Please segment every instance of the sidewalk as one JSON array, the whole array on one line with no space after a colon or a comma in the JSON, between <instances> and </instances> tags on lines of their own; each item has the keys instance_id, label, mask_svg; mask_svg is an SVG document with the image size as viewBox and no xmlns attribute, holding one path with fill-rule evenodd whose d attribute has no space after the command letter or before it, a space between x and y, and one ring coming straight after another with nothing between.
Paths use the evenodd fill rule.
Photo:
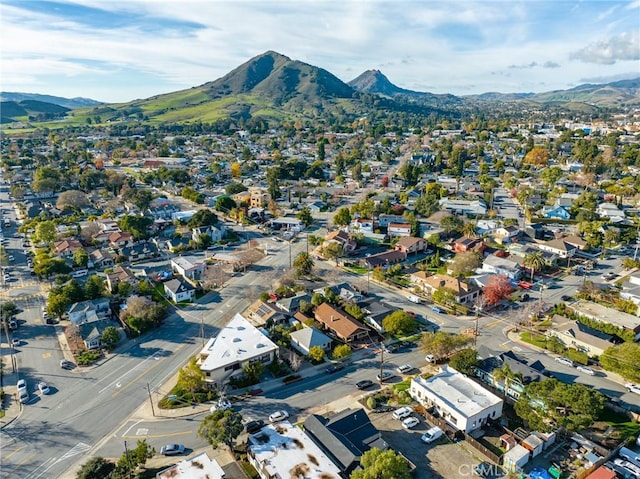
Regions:
<instances>
[{"instance_id":1,"label":"sidewalk","mask_svg":"<svg viewBox=\"0 0 640 479\"><path fill-rule=\"evenodd\" d=\"M11 355L6 355L1 358L4 372L2 380L2 388L4 391L4 398L0 407L4 412L4 416L0 420L0 429L4 428L18 418L22 412L22 406L19 402L16 396L17 392L16 385L18 378L16 372L7 373L11 368Z\"/></svg>"}]
</instances>

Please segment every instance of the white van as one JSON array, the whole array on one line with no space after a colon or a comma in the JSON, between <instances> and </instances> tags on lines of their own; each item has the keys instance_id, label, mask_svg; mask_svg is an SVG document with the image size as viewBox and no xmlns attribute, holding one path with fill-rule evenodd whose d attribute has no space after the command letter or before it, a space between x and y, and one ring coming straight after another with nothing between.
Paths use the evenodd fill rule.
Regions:
<instances>
[{"instance_id":1,"label":"white van","mask_svg":"<svg viewBox=\"0 0 640 479\"><path fill-rule=\"evenodd\" d=\"M408 301L418 304L422 303L421 302L421 298L415 295L410 295L407 297Z\"/></svg>"}]
</instances>

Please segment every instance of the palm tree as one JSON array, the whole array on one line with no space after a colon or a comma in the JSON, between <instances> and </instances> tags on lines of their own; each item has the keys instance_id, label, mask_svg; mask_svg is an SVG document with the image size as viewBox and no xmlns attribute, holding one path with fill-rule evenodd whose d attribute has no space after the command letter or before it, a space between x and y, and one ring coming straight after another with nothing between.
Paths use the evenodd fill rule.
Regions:
<instances>
[{"instance_id":1,"label":"palm tree","mask_svg":"<svg viewBox=\"0 0 640 479\"><path fill-rule=\"evenodd\" d=\"M545 267L547 263L542 253L543 252L535 251L525 255L523 265L531 270L531 281L533 282L535 272L541 271Z\"/></svg>"},{"instance_id":2,"label":"palm tree","mask_svg":"<svg viewBox=\"0 0 640 479\"><path fill-rule=\"evenodd\" d=\"M303 251L297 255L293 263L293 265L296 270L296 275L301 276L308 275L312 270L314 266L314 262L308 252Z\"/></svg>"},{"instance_id":3,"label":"palm tree","mask_svg":"<svg viewBox=\"0 0 640 479\"><path fill-rule=\"evenodd\" d=\"M466 237L472 238L476 238L478 237L475 224L472 222L466 222L462 227L462 234Z\"/></svg>"},{"instance_id":4,"label":"palm tree","mask_svg":"<svg viewBox=\"0 0 640 479\"><path fill-rule=\"evenodd\" d=\"M521 373L513 372L508 364L503 364L502 368L496 369L492 372L495 383L504 381L504 391L505 395L509 395L507 393L514 380L518 380L522 384L522 377Z\"/></svg>"}]
</instances>

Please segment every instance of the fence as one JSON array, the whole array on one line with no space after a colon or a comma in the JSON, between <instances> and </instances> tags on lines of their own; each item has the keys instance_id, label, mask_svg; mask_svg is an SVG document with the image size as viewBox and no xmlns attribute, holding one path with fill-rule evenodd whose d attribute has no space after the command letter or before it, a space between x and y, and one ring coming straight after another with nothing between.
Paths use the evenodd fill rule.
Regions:
<instances>
[{"instance_id":1,"label":"fence","mask_svg":"<svg viewBox=\"0 0 640 479\"><path fill-rule=\"evenodd\" d=\"M464 435L465 441L471 446L483 455L493 463L499 465L502 461L502 456L499 456L478 441L474 438L465 432Z\"/></svg>"}]
</instances>

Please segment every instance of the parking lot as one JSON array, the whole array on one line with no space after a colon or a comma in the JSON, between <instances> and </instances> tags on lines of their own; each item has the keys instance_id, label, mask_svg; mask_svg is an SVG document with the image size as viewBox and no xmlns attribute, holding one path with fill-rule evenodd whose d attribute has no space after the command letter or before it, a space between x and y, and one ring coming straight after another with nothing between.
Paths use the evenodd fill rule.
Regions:
<instances>
[{"instance_id":1,"label":"parking lot","mask_svg":"<svg viewBox=\"0 0 640 479\"><path fill-rule=\"evenodd\" d=\"M391 448L405 455L416 467L414 475L415 479L446 479L472 477L472 468L481 461L472 456L464 447L464 443L449 443L445 437L431 444L426 444L421 441L420 436L431 427L423 418L414 413L413 417L420 417L420 423L413 429L407 430L402 427L402 421L394 419L391 412L377 414L369 414L370 419L377 429L381 431L383 438Z\"/></svg>"}]
</instances>

